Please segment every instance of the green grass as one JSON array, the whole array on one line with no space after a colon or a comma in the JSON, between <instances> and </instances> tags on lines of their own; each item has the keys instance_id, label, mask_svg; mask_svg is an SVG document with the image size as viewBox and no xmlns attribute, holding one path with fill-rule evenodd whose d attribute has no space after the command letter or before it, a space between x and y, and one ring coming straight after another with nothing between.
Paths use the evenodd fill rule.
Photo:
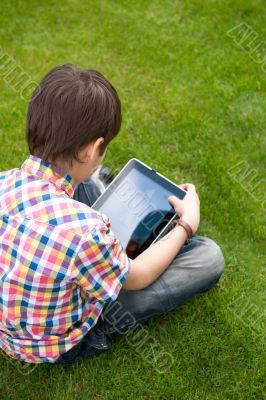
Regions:
<instances>
[{"instance_id":1,"label":"green grass","mask_svg":"<svg viewBox=\"0 0 266 400\"><path fill-rule=\"evenodd\" d=\"M265 212L265 177L266 75L261 64L252 60L248 51L242 50L225 32L244 21L258 33L257 43L266 40L266 5L264 1L255 0L113 1L9 1L1 8L0 41L2 52L11 57L37 82L56 64L73 63L81 67L95 68L103 73L117 89L123 103L123 123L121 131L108 150L105 163L119 170L130 157L137 157L178 183L193 182L196 186L201 202L201 223L197 234L209 236L220 244L226 260L225 272L218 285L206 294L195 297L178 309L148 322L145 326L151 336L157 338L165 351L171 353L174 361L165 373L161 374L121 335L109 352L72 366L39 365L26 375L19 363L0 358L0 396L4 399L92 399L193 400L266 399L265 348L265 255L263 246L266 235ZM22 100L10 82L4 77L0 58L0 171L20 166L29 153L24 138L27 102ZM241 181L239 175L234 178L227 171L241 161L245 161L255 176L253 182ZM244 188L253 189L252 196Z\"/></svg>"}]
</instances>

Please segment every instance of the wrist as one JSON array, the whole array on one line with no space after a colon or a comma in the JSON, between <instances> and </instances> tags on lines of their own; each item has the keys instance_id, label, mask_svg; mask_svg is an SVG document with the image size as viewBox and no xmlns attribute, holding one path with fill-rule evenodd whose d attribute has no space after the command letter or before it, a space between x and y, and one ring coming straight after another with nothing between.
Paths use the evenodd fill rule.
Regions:
<instances>
[{"instance_id":1,"label":"wrist","mask_svg":"<svg viewBox=\"0 0 266 400\"><path fill-rule=\"evenodd\" d=\"M176 220L175 226L174 229L174 230L178 236L183 242L184 243L188 238L188 234L186 230L185 231L184 227L178 224Z\"/></svg>"},{"instance_id":2,"label":"wrist","mask_svg":"<svg viewBox=\"0 0 266 400\"><path fill-rule=\"evenodd\" d=\"M187 238L191 238L194 232L192 226L192 224L188 221L190 220L182 217L177 220L177 225L181 226L187 234Z\"/></svg>"}]
</instances>

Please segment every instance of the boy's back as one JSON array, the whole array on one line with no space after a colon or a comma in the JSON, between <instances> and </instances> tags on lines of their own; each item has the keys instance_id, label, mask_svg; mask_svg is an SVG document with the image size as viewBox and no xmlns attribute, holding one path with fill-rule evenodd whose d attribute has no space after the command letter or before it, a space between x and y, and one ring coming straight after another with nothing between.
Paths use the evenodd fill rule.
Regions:
<instances>
[{"instance_id":1,"label":"boy's back","mask_svg":"<svg viewBox=\"0 0 266 400\"><path fill-rule=\"evenodd\" d=\"M1 322L0 339L1 346L10 356L30 362L54 362L58 357L78 343L97 321L105 302L115 299L128 273L128 259L119 242L114 237L107 217L72 198L76 186L70 175L61 176L54 174L50 163L30 154L21 167L0 173L0 302L0 318Z\"/></svg>"}]
</instances>

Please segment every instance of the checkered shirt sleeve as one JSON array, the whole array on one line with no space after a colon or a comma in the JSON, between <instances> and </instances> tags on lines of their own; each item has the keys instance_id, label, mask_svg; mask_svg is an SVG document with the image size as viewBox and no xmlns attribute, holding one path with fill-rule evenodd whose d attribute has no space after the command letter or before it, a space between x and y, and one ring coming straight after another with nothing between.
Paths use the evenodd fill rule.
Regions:
<instances>
[{"instance_id":1,"label":"checkered shirt sleeve","mask_svg":"<svg viewBox=\"0 0 266 400\"><path fill-rule=\"evenodd\" d=\"M81 241L74 264L72 266L72 277L82 289L86 297L90 298L92 297L100 301L107 302L114 301L117 297L124 281L129 273L130 265L130 261L121 244L112 231L109 219L103 214L103 223L93 228L89 234Z\"/></svg>"}]
</instances>

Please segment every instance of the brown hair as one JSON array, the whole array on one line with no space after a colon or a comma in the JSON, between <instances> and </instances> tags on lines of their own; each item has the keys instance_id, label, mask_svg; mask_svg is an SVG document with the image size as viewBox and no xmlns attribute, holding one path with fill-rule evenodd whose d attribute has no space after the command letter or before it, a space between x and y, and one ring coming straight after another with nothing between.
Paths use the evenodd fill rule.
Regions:
<instances>
[{"instance_id":1,"label":"brown hair","mask_svg":"<svg viewBox=\"0 0 266 400\"><path fill-rule=\"evenodd\" d=\"M49 71L34 91L28 106L26 129L26 140L31 154L41 158L45 161L49 159L52 163L58 158L71 164L73 159L79 162L78 153L90 142L102 136L104 140L100 148L100 155L103 154L108 144L119 132L121 124L121 104L115 88L106 80L102 74L92 69L80 69L71 64L64 64L56 67Z\"/></svg>"}]
</instances>

